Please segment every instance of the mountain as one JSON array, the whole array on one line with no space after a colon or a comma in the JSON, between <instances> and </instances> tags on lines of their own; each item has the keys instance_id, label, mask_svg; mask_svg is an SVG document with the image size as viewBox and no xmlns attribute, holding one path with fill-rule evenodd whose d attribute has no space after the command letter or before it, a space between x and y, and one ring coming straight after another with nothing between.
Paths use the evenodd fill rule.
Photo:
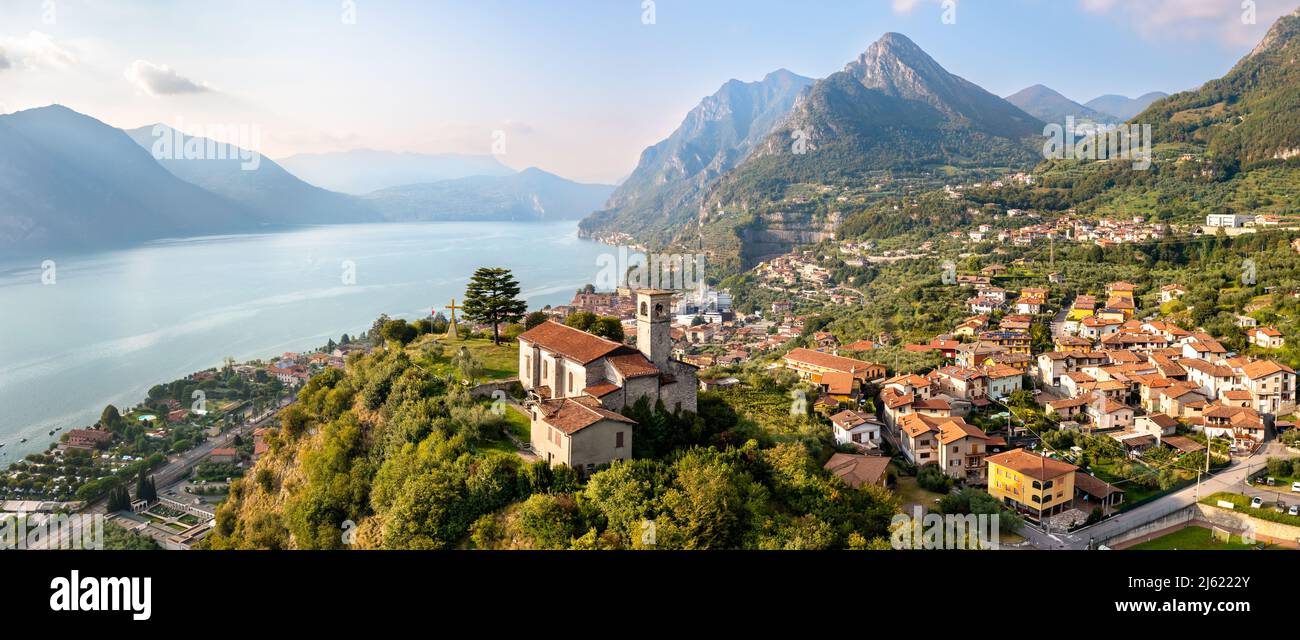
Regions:
<instances>
[{"instance_id":1,"label":"mountain","mask_svg":"<svg viewBox=\"0 0 1300 640\"><path fill-rule=\"evenodd\" d=\"M717 248L724 263L735 256L738 241L740 261L747 265L767 255L788 251L793 246L833 237L844 201L833 190L870 188L873 177L891 181L900 176L947 177L956 172L1027 169L1041 160L1042 122L1003 99L947 71L905 36L889 32L841 71L815 83L745 162L713 184L701 207L701 240L709 249ZM677 241L690 242L684 235L695 232L682 230ZM722 229L704 228L716 222Z\"/></svg>"},{"instance_id":2,"label":"mountain","mask_svg":"<svg viewBox=\"0 0 1300 640\"><path fill-rule=\"evenodd\" d=\"M1047 123L1064 124L1067 117L1073 117L1076 122L1085 122L1105 124L1118 123L1121 119L1105 113L1099 112L1080 104L1041 84L1037 84L1006 97L1007 101L1033 116Z\"/></svg>"},{"instance_id":3,"label":"mountain","mask_svg":"<svg viewBox=\"0 0 1300 640\"><path fill-rule=\"evenodd\" d=\"M162 167L151 155L121 130L67 108L57 105L0 116L0 248L14 252L92 249L160 238L246 230L257 227L257 215L239 204L181 180Z\"/></svg>"},{"instance_id":4,"label":"mountain","mask_svg":"<svg viewBox=\"0 0 1300 640\"><path fill-rule=\"evenodd\" d=\"M396 186L368 194L362 198L388 221L479 220L546 220L579 219L600 208L614 190L613 186L576 183L535 168L529 168L517 174L505 176L478 176L420 184Z\"/></svg>"},{"instance_id":5,"label":"mountain","mask_svg":"<svg viewBox=\"0 0 1300 640\"><path fill-rule=\"evenodd\" d=\"M303 182L266 157L259 157L254 161L247 161L252 157L244 149L231 145L222 145L206 138L190 136L163 125L153 125L126 131L128 135L157 159L160 164L178 178L239 203L258 214L263 222L273 224L310 224L373 221L378 218L369 205L356 197L328 191ZM206 150L191 159L185 159L185 147ZM224 154L208 153L207 149L220 149ZM170 145L170 152L164 150L163 144Z\"/></svg>"},{"instance_id":6,"label":"mountain","mask_svg":"<svg viewBox=\"0 0 1300 640\"><path fill-rule=\"evenodd\" d=\"M635 171L621 183L604 209L582 222L584 233L615 231L635 234L651 230L663 230L694 214L706 187L746 158L753 149L791 109L800 93L815 81L781 69L756 82L729 81L691 110L678 127L668 138L644 150Z\"/></svg>"},{"instance_id":7,"label":"mountain","mask_svg":"<svg viewBox=\"0 0 1300 640\"><path fill-rule=\"evenodd\" d=\"M502 164L492 155L428 154L404 153L372 150L353 150L344 152L320 154L301 154L281 159L277 162L291 174L315 186L345 194L360 195L395 186L433 182L475 176L504 176L514 174L514 170Z\"/></svg>"},{"instance_id":8,"label":"mountain","mask_svg":"<svg viewBox=\"0 0 1300 640\"><path fill-rule=\"evenodd\" d=\"M1277 20L1257 47L1239 62L1222 78L1208 82L1197 90L1179 93L1156 102L1135 118L1137 122L1152 124L1154 139L1163 142L1185 142L1206 144L1211 158L1230 159L1237 165L1226 167L1229 175L1262 163L1272 163L1300 157L1300 69L1300 8L1294 12Z\"/></svg>"},{"instance_id":9,"label":"mountain","mask_svg":"<svg viewBox=\"0 0 1300 640\"><path fill-rule=\"evenodd\" d=\"M1134 99L1119 95L1110 94L1099 97L1087 102L1083 106L1098 112L1117 118L1122 121L1128 121L1143 111L1156 101L1169 95L1162 92L1151 92Z\"/></svg>"}]
</instances>

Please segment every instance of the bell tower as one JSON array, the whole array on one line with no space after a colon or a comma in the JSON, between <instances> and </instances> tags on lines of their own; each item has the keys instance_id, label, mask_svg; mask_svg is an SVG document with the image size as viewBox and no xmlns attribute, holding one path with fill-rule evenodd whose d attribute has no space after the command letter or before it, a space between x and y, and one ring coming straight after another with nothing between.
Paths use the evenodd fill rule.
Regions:
<instances>
[{"instance_id":1,"label":"bell tower","mask_svg":"<svg viewBox=\"0 0 1300 640\"><path fill-rule=\"evenodd\" d=\"M637 328L637 347L647 358L662 370L669 371L667 366L672 351L671 328L671 312L673 292L669 290L649 289L642 288L635 291L637 306L636 322Z\"/></svg>"}]
</instances>

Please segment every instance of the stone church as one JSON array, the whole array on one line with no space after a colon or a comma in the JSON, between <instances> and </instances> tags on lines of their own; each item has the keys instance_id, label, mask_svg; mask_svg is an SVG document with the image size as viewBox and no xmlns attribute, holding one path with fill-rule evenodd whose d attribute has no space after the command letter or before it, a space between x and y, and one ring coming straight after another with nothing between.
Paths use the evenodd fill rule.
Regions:
<instances>
[{"instance_id":1,"label":"stone church","mask_svg":"<svg viewBox=\"0 0 1300 640\"><path fill-rule=\"evenodd\" d=\"M696 411L698 383L696 367L672 359L671 318L672 291L641 289L636 292L636 349L550 320L518 336L520 382L529 395L528 406L531 416L531 442L535 452L552 465L566 464L585 473L618 459L631 459L635 422L620 413L644 396L653 408L660 401L668 411Z\"/></svg>"}]
</instances>

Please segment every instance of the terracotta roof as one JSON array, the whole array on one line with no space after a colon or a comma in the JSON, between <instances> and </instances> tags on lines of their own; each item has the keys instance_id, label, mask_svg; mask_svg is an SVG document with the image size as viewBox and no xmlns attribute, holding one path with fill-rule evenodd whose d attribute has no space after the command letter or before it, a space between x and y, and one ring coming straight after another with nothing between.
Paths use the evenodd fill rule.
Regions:
<instances>
[{"instance_id":1,"label":"terracotta roof","mask_svg":"<svg viewBox=\"0 0 1300 640\"><path fill-rule=\"evenodd\" d=\"M1185 436L1168 436L1163 439L1163 443L1175 448L1186 453L1190 453L1204 450L1205 446Z\"/></svg>"},{"instance_id":2,"label":"terracotta roof","mask_svg":"<svg viewBox=\"0 0 1300 640\"><path fill-rule=\"evenodd\" d=\"M1055 478L1079 470L1076 466L1065 462L1046 457L1021 449L1016 449L985 458L988 463L1004 467L1038 480L1046 480Z\"/></svg>"},{"instance_id":3,"label":"terracotta roof","mask_svg":"<svg viewBox=\"0 0 1300 640\"><path fill-rule=\"evenodd\" d=\"M599 398L608 395L623 388L611 382L605 381L604 382L585 388L584 393L593 397Z\"/></svg>"},{"instance_id":4,"label":"terracotta roof","mask_svg":"<svg viewBox=\"0 0 1300 640\"><path fill-rule=\"evenodd\" d=\"M520 335L519 340L531 343L574 360L581 364L587 364L609 354L622 350L631 350L629 347L562 324L554 321L547 321Z\"/></svg>"},{"instance_id":5,"label":"terracotta roof","mask_svg":"<svg viewBox=\"0 0 1300 640\"><path fill-rule=\"evenodd\" d=\"M851 410L846 410L831 416L831 421L837 426L847 431L866 424L880 425L879 420L873 415L863 412Z\"/></svg>"},{"instance_id":6,"label":"terracotta roof","mask_svg":"<svg viewBox=\"0 0 1300 640\"><path fill-rule=\"evenodd\" d=\"M828 372L821 375L821 384L825 385L829 394L842 395L847 395L853 393L853 385L855 378L853 374L848 372L834 371L836 372Z\"/></svg>"},{"instance_id":7,"label":"terracotta roof","mask_svg":"<svg viewBox=\"0 0 1300 640\"><path fill-rule=\"evenodd\" d=\"M543 401L537 406L542 415L542 420L548 425L570 435L603 420L610 420L626 424L636 424L636 422L622 415L603 408L594 398L578 397Z\"/></svg>"},{"instance_id":8,"label":"terracotta roof","mask_svg":"<svg viewBox=\"0 0 1300 640\"><path fill-rule=\"evenodd\" d=\"M880 368L880 366L867 362L802 348L797 348L788 353L785 357L786 360L834 370L848 372L852 371L865 375L867 371L873 368Z\"/></svg>"},{"instance_id":9,"label":"terracotta roof","mask_svg":"<svg viewBox=\"0 0 1300 640\"><path fill-rule=\"evenodd\" d=\"M870 484L880 484L890 460L888 457L835 453L831 457L823 467L842 480L851 487L857 488Z\"/></svg>"},{"instance_id":10,"label":"terracotta roof","mask_svg":"<svg viewBox=\"0 0 1300 640\"><path fill-rule=\"evenodd\" d=\"M1153 413L1145 416L1147 419L1159 426L1163 428L1177 427L1177 422L1174 418L1162 413Z\"/></svg>"},{"instance_id":11,"label":"terracotta roof","mask_svg":"<svg viewBox=\"0 0 1300 640\"><path fill-rule=\"evenodd\" d=\"M635 378L659 375L661 371L641 353L639 352L608 357L608 361L619 374L626 378Z\"/></svg>"},{"instance_id":12,"label":"terracotta roof","mask_svg":"<svg viewBox=\"0 0 1300 640\"><path fill-rule=\"evenodd\" d=\"M939 441L945 445L963 438L970 437L982 440L987 440L987 434L978 428L967 423L962 418L954 418L940 425L940 430Z\"/></svg>"},{"instance_id":13,"label":"terracotta roof","mask_svg":"<svg viewBox=\"0 0 1300 640\"><path fill-rule=\"evenodd\" d=\"M1252 380L1282 372L1294 375L1295 371L1289 367L1273 361L1267 360L1262 360L1249 363L1242 367L1243 373Z\"/></svg>"},{"instance_id":14,"label":"terracotta roof","mask_svg":"<svg viewBox=\"0 0 1300 640\"><path fill-rule=\"evenodd\" d=\"M1123 491L1091 475L1080 472L1076 472L1074 480L1076 488L1083 491L1096 498L1106 498L1117 492Z\"/></svg>"}]
</instances>

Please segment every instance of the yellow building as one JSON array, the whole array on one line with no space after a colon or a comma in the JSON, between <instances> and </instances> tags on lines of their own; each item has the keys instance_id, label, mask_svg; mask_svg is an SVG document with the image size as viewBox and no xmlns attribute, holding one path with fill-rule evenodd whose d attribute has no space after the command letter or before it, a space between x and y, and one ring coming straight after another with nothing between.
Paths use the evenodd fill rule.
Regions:
<instances>
[{"instance_id":1,"label":"yellow building","mask_svg":"<svg viewBox=\"0 0 1300 640\"><path fill-rule=\"evenodd\" d=\"M988 493L1008 505L1039 519L1067 509L1073 503L1076 466L1021 449L1017 449L987 457Z\"/></svg>"},{"instance_id":2,"label":"yellow building","mask_svg":"<svg viewBox=\"0 0 1300 640\"><path fill-rule=\"evenodd\" d=\"M1134 302L1136 285L1126 282L1121 281L1107 285L1107 296L1110 298L1120 297L1125 298L1130 302Z\"/></svg>"}]
</instances>

